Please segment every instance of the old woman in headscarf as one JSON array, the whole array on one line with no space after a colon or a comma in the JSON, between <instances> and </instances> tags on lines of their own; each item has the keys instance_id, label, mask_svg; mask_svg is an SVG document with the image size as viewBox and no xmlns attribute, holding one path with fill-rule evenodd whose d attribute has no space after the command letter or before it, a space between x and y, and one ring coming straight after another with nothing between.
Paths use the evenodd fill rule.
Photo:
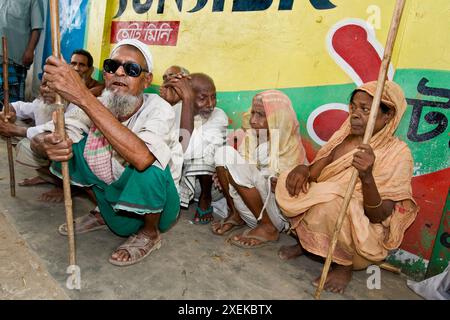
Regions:
<instances>
[{"instance_id":1,"label":"old woman in headscarf","mask_svg":"<svg viewBox=\"0 0 450 320\"><path fill-rule=\"evenodd\" d=\"M306 251L322 257L326 257L337 219L353 169L357 169L359 177L348 208L332 259L334 263L325 283L325 290L342 293L351 278L353 270L366 268L369 264L381 262L386 258L388 251L399 247L405 231L415 219L418 209L412 196L411 180L413 171L413 160L407 144L394 136L407 104L402 90L399 85L390 81L386 82L375 124L374 133L368 145L361 144L367 123L377 82L373 81L362 85L352 93L349 108L349 117L341 127L319 151L312 163L308 166L299 166L281 175L276 188L276 200L285 216L290 219L291 229L296 231L299 243L290 247L282 247L279 253L280 258L287 259L300 255ZM317 285L318 279L313 283Z\"/></svg>"},{"instance_id":2,"label":"old woman in headscarf","mask_svg":"<svg viewBox=\"0 0 450 320\"><path fill-rule=\"evenodd\" d=\"M307 162L299 131L299 124L290 99L282 92L275 90L267 90L256 95L253 99L249 117L247 117L249 124L244 123L243 127L248 129L237 150L230 146L226 146L218 150L216 154L216 166L217 174L228 204L229 214L226 219L213 224L212 229L213 233L223 235L237 228L247 225L251 228L240 234L231 238L231 243L244 248L252 248L264 245L269 242L278 240L280 232L288 229L289 225L276 204L273 191L279 173L289 170L298 165Z\"/></svg>"}]
</instances>

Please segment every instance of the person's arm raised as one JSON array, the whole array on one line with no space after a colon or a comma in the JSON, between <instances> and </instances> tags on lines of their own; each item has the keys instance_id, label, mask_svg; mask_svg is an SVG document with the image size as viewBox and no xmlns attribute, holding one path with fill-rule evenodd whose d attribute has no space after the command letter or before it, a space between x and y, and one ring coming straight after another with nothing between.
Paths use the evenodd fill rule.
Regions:
<instances>
[{"instance_id":1,"label":"person's arm raised","mask_svg":"<svg viewBox=\"0 0 450 320\"><path fill-rule=\"evenodd\" d=\"M50 88L58 93L61 97L78 106L86 113L95 125L103 134L112 146L114 150L120 154L127 162L138 170L142 171L149 167L155 160L154 156L149 150L146 144L135 134L121 123L89 90L82 81L77 72L66 63L52 56L48 58L44 70L44 76Z\"/></svg>"},{"instance_id":2,"label":"person's arm raised","mask_svg":"<svg viewBox=\"0 0 450 320\"><path fill-rule=\"evenodd\" d=\"M163 85L169 90L173 89L177 95L181 98L182 102L182 109L180 121L180 132L183 130L190 134L186 135L183 135L181 143L184 151L186 150L189 144L189 138L192 134L194 127L194 94L191 86L189 77L178 74L173 78Z\"/></svg>"}]
</instances>

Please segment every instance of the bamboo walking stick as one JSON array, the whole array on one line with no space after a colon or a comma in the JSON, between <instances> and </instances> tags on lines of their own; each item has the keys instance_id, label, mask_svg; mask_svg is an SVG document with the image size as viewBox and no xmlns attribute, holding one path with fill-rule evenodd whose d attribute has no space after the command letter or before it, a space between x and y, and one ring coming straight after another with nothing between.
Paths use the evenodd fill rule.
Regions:
<instances>
[{"instance_id":1,"label":"bamboo walking stick","mask_svg":"<svg viewBox=\"0 0 450 320\"><path fill-rule=\"evenodd\" d=\"M9 85L8 81L9 76L8 71L8 52L7 41L5 37L2 37L3 62L3 93L4 97L3 104L3 109L5 116L9 114L10 110L9 99ZM10 177L10 193L12 197L15 197L15 177L13 157L13 153L12 146L11 137L6 137L7 148L8 158Z\"/></svg>"},{"instance_id":2,"label":"bamboo walking stick","mask_svg":"<svg viewBox=\"0 0 450 320\"><path fill-rule=\"evenodd\" d=\"M373 100L368 121L363 140L363 144L368 144L372 136L383 91L385 82L387 77L387 73L391 58L394 45L405 3L405 0L397 0L389 31L389 32L383 58L378 77L376 91ZM355 187L358 176L358 171L354 168L344 199L335 227L332 240L328 252L327 256L321 276L319 285L315 293L315 298L319 299L327 277L331 262L333 253L337 242L337 238L342 226L348 207L352 195Z\"/></svg>"},{"instance_id":3,"label":"bamboo walking stick","mask_svg":"<svg viewBox=\"0 0 450 320\"><path fill-rule=\"evenodd\" d=\"M66 221L69 243L69 266L66 272L73 275L67 280L67 287L70 289L80 289L79 276L79 269L76 265L75 248L74 230L71 193L69 170L68 162L64 160L61 164L63 180L64 200L66 215ZM59 12L59 5L58 0L50 0L51 37L52 41L52 52L55 57L61 58L60 43ZM57 93L55 103L57 107L56 110L57 118L56 116L55 130L61 137L66 138L64 112L65 112L61 97Z\"/></svg>"}]
</instances>

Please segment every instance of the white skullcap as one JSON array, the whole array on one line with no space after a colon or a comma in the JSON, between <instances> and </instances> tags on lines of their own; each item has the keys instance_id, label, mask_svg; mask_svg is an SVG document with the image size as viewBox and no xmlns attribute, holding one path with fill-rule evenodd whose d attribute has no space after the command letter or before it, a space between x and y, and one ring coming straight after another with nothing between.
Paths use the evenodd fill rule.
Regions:
<instances>
[{"instance_id":1,"label":"white skullcap","mask_svg":"<svg viewBox=\"0 0 450 320\"><path fill-rule=\"evenodd\" d=\"M114 47L110 55L110 58L116 50L121 46L125 45L129 45L134 47L136 48L141 52L145 59L149 72L152 72L153 68L153 60L152 55L147 45L140 41L135 39L126 39L119 41Z\"/></svg>"}]
</instances>

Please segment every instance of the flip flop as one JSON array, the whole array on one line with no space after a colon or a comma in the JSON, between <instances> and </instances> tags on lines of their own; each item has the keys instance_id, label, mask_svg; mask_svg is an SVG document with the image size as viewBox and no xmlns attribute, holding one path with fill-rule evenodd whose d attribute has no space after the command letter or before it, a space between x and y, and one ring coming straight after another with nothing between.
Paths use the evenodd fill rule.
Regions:
<instances>
[{"instance_id":1,"label":"flip flop","mask_svg":"<svg viewBox=\"0 0 450 320\"><path fill-rule=\"evenodd\" d=\"M269 240L260 236L252 235L247 234L253 229L247 229L241 234L241 239L243 238L242 237L248 239L253 239L261 241L261 243L254 245L249 245L242 243L238 240L234 240L232 236L229 239L230 243L241 248L247 249L258 248L263 247L271 243L275 243L279 240Z\"/></svg>"},{"instance_id":2,"label":"flip flop","mask_svg":"<svg viewBox=\"0 0 450 320\"><path fill-rule=\"evenodd\" d=\"M204 225L210 223L213 219L212 215L213 211L213 207L211 205L208 209L204 210L200 209L202 208L197 207L196 212L198 215L198 221L194 220L196 219L195 215L194 218L191 220L193 224L200 224ZM201 220L203 216L208 215L206 214L211 214L211 219L209 220L205 220L203 221Z\"/></svg>"},{"instance_id":3,"label":"flip flop","mask_svg":"<svg viewBox=\"0 0 450 320\"><path fill-rule=\"evenodd\" d=\"M74 234L82 234L98 230L103 230L108 229L107 224L100 224L94 214L96 211L92 211L88 214L74 219ZM66 236L68 235L66 223L59 225L58 232L62 235ZM94 225L89 228L86 227L90 225Z\"/></svg>"},{"instance_id":4,"label":"flip flop","mask_svg":"<svg viewBox=\"0 0 450 320\"><path fill-rule=\"evenodd\" d=\"M235 230L237 230L244 227L247 224L243 223L239 223L236 221L232 219L225 221L227 219L223 219L218 222L219 225L216 229L217 223L213 223L212 226L211 230L213 234L221 236L228 234ZM226 231L222 233L217 232L216 230L221 229L223 228L225 224L231 224L232 226L231 228Z\"/></svg>"},{"instance_id":5,"label":"flip flop","mask_svg":"<svg viewBox=\"0 0 450 320\"><path fill-rule=\"evenodd\" d=\"M156 250L160 249L162 241L159 237L155 240L150 238L142 233L132 235L127 239L125 243L118 247L114 252L121 250L127 251L131 259L128 261L119 261L112 259L112 257L109 258L109 262L114 265L119 266L127 266L135 264L141 261L148 256L152 252ZM144 253L141 253L143 249Z\"/></svg>"}]
</instances>

